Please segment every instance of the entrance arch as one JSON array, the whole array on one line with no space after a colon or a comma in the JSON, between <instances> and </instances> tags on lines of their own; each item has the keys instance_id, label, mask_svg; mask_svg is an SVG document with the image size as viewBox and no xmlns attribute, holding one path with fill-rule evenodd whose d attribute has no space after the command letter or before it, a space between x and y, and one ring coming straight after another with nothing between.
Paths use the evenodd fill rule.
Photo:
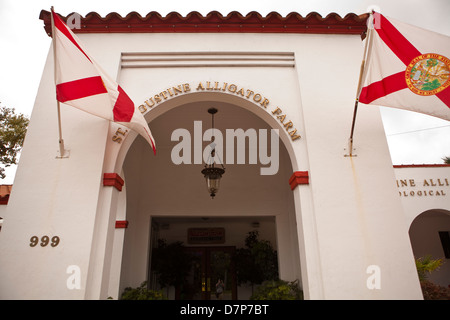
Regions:
<instances>
[{"instance_id":1,"label":"entrance arch","mask_svg":"<svg viewBox=\"0 0 450 320\"><path fill-rule=\"evenodd\" d=\"M162 115L171 110L180 106L191 103L212 102L216 104L224 103L234 105L247 110L263 120L273 129L279 129L279 134L280 138L288 152L294 171L298 170L298 162L307 162L306 158L298 159L298 154L292 145L291 138L288 133L275 118L274 115L257 104L255 104L248 100L229 94L218 92L199 92L186 94L161 103L160 105L151 109L144 114L145 118L150 125L153 135L155 135L152 122ZM114 164L112 166L116 172L120 172L124 161L129 149L139 134L133 132L129 132L127 137L116 153ZM199 120L209 121L208 115L205 109L203 114L199 115ZM157 151L159 143L156 140L156 144ZM303 151L306 153L306 147Z\"/></svg>"},{"instance_id":2,"label":"entrance arch","mask_svg":"<svg viewBox=\"0 0 450 320\"><path fill-rule=\"evenodd\" d=\"M410 239L415 259L429 255L434 259L438 259L442 258L444 263L439 269L430 274L429 280L441 286L448 287L450 284L450 217L450 211L442 209L432 209L423 212L416 217L411 224L409 231Z\"/></svg>"},{"instance_id":3,"label":"entrance arch","mask_svg":"<svg viewBox=\"0 0 450 320\"><path fill-rule=\"evenodd\" d=\"M165 102L145 115L157 143L157 158L153 155L143 139L139 138L126 140L117 157L116 169L123 175L127 187L126 204L126 219L129 223L123 244L122 267L120 278L120 290L127 286L137 286L147 278L153 236L150 225L153 217L182 218L197 218L206 217L235 220L240 217L259 219L273 218L275 222L275 238L272 244L278 252L280 279L293 281L301 278L300 273L299 243L294 198L288 182L291 175L297 168L297 160L288 136L270 113L243 99L226 94L216 93L192 93ZM260 175L261 163L248 164L248 148L246 148L246 164L227 164L224 158L226 171L222 181L222 187L213 201L209 198L201 171L203 164L196 163L175 165L171 160L171 150L179 141L171 141L171 133L178 128L188 129L194 139L194 121L201 121L203 132L211 126L211 119L206 110L213 107L219 110L215 117L215 127L225 133L226 129L244 129L269 130L273 128L279 129L281 142L279 146L279 166L277 174L264 176ZM245 232L238 241L235 234L228 240L232 243L243 246ZM209 142L202 142L202 150ZM252 230L249 223L248 231Z\"/></svg>"}]
</instances>

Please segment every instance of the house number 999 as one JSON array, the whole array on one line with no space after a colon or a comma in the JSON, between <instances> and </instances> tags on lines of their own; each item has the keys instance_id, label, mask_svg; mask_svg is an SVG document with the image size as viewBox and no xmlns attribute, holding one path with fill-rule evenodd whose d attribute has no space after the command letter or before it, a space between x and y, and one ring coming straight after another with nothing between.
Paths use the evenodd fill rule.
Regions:
<instances>
[{"instance_id":1,"label":"house number 999","mask_svg":"<svg viewBox=\"0 0 450 320\"><path fill-rule=\"evenodd\" d=\"M47 236L45 235L40 238L40 239L36 236L32 236L30 239L30 247L34 247L38 245L40 242L40 246L43 247L47 246L50 242L51 247L55 247L59 244L60 240L61 239L57 236L53 236L51 239Z\"/></svg>"}]
</instances>

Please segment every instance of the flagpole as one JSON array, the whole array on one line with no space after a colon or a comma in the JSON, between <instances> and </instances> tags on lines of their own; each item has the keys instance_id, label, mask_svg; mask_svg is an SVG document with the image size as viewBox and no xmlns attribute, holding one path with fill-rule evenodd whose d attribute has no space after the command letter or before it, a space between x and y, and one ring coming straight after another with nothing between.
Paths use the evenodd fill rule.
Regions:
<instances>
[{"instance_id":1,"label":"flagpole","mask_svg":"<svg viewBox=\"0 0 450 320\"><path fill-rule=\"evenodd\" d=\"M62 137L61 113L60 110L60 103L56 98L57 102L57 116L58 120L59 140L59 156L56 157L59 158L67 158L68 156L68 152L69 151L65 150L64 144L64 141ZM54 70L54 78L56 81L56 56L55 29L53 15L54 9L52 5L51 9L51 13L52 33L52 44L53 48Z\"/></svg>"},{"instance_id":2,"label":"flagpole","mask_svg":"<svg viewBox=\"0 0 450 320\"><path fill-rule=\"evenodd\" d=\"M356 119L357 112L359 101L359 97L365 68L366 58L368 53L368 49L371 39L372 29L368 23L367 35L362 62L361 61L360 71L357 89L353 115L351 130L349 141L349 144L348 149L349 147L348 153L349 154L345 156L353 157L353 137ZM371 12L368 21L372 21L372 17L373 15Z\"/></svg>"}]
</instances>

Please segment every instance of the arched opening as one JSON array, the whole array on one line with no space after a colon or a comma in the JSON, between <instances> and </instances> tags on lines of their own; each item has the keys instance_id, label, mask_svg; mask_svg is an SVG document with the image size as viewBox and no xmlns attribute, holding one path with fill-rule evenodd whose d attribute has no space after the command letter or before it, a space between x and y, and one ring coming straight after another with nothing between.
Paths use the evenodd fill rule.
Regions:
<instances>
[{"instance_id":1,"label":"arched opening","mask_svg":"<svg viewBox=\"0 0 450 320\"><path fill-rule=\"evenodd\" d=\"M409 234L414 255L416 259L423 257L430 256L434 259L443 259L443 264L440 268L429 275L429 280L434 283L447 288L450 284L450 211L441 209L433 209L424 212L417 216L413 221L409 230Z\"/></svg>"},{"instance_id":2,"label":"arched opening","mask_svg":"<svg viewBox=\"0 0 450 320\"><path fill-rule=\"evenodd\" d=\"M135 287L145 280L152 281L152 250L159 238L171 243L179 241L194 251L202 249L221 255L245 246L245 239L249 232L258 231L259 239L269 241L277 253L279 278L288 281L301 280L299 245L294 199L288 181L297 165L291 144L286 142L289 138L266 110L257 110L258 106L241 99L225 94L190 94L167 102L152 111L150 126L157 143L157 156L154 155L144 140L138 137L121 151L118 162L122 161L123 176L126 182L126 219L129 223L124 235L120 282L120 290L128 286ZM215 117L215 127L223 136L223 151L221 155L226 171L222 179L221 188L213 201L208 194L201 171L204 166L203 160L198 158L198 145L203 152L211 141L203 141L203 133L211 127L211 118L207 111L211 106L219 110ZM192 230L200 228L207 233L219 229L224 231L220 240L202 239L191 242ZM227 134L227 128L231 134L238 129L256 134L256 140L252 143L250 138L246 137L244 149L238 147L238 137ZM251 293L248 287L235 285L235 292L227 298L247 299ZM272 149L271 128L280 129L280 143ZM178 129L190 134L187 140L171 134ZM179 297L173 288L168 290L169 298ZM273 174L262 174L261 168L272 168ZM231 268L227 275L228 279L235 277L236 270ZM263 133L267 136L266 149L260 147L265 140L261 140ZM238 163L239 152L244 152L244 163ZM233 139L234 157L230 156L231 143L229 139ZM183 163L175 164L174 155L183 159ZM181 142L191 146L180 151ZM211 277L209 285L216 281ZM203 289L208 291L208 283ZM202 266L207 269L212 266Z\"/></svg>"}]
</instances>

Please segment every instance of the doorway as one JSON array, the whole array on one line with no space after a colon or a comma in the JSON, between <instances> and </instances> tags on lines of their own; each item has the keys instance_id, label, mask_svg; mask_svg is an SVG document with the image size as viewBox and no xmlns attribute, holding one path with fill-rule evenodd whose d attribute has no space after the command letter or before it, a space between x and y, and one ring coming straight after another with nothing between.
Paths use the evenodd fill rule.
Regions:
<instances>
[{"instance_id":1,"label":"doorway","mask_svg":"<svg viewBox=\"0 0 450 320\"><path fill-rule=\"evenodd\" d=\"M410 226L409 233L411 245L415 258L422 258L430 255L432 259L438 259L442 257L443 261L450 259L450 211L443 209L434 209L425 211L418 215L413 221ZM449 281L450 277L450 264L445 262L442 266L428 276L428 280L440 286L447 287L450 285Z\"/></svg>"},{"instance_id":2,"label":"doorway","mask_svg":"<svg viewBox=\"0 0 450 320\"><path fill-rule=\"evenodd\" d=\"M192 256L193 262L190 271L183 284L176 289L176 300L237 300L237 290L235 266L234 257L236 248L233 246L225 246L223 247L186 247L185 250ZM223 291L217 289L222 285Z\"/></svg>"},{"instance_id":3,"label":"doorway","mask_svg":"<svg viewBox=\"0 0 450 320\"><path fill-rule=\"evenodd\" d=\"M151 221L148 261L147 278L151 289L158 290L163 289L168 299L191 300L216 300L216 284L219 278L224 282L224 293L220 298L225 300L234 299L249 299L252 294L252 286L244 276L239 277L240 269L243 259L241 249L247 248L246 242L251 232L258 232L259 239L269 242L277 252L279 257L284 258L283 254L289 246L289 242L285 241L282 237L278 237L276 217L272 216L249 216L245 217L225 216L182 217L176 216L155 216ZM155 268L154 262L166 255L169 261L163 260L163 264L169 266L162 268L166 271L182 261L180 269L170 274L177 275L182 274L176 284L162 285L160 281L161 275L158 268ZM162 253L157 249L162 248L161 243L165 243L165 247L178 244L177 253ZM289 251L287 259L283 265L278 259L277 264L282 266L287 265L292 259L293 254ZM284 226L282 219L278 219L279 225ZM280 240L283 245L280 251L278 244ZM180 259L178 255L184 257Z\"/></svg>"}]
</instances>

